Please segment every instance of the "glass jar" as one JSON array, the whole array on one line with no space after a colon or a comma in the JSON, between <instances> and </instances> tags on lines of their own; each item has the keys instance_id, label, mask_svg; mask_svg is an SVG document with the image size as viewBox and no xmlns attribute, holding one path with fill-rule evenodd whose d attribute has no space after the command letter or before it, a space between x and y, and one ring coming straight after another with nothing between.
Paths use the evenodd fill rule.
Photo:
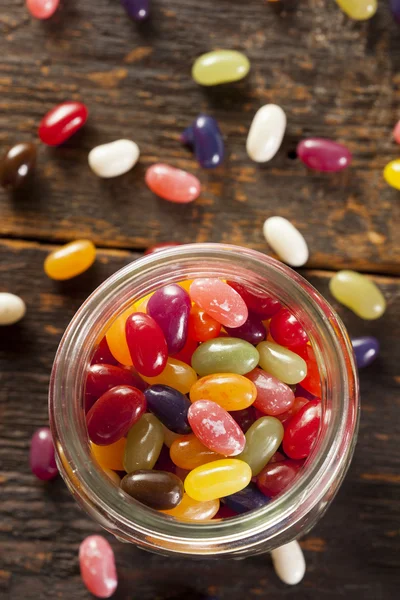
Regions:
<instances>
[{"instance_id":1,"label":"glass jar","mask_svg":"<svg viewBox=\"0 0 400 600\"><path fill-rule=\"evenodd\" d=\"M180 246L140 258L120 270L103 283L85 302L68 326L57 352L51 378L49 403L51 427L55 442L58 465L65 482L80 505L99 523L118 538L143 548L171 555L176 554L211 556L244 556L269 551L307 532L323 514L340 486L349 465L355 446L359 412L358 382L351 344L344 325L330 306L312 286L297 273L274 259L249 249L219 244L194 244ZM319 438L300 475L285 493L263 508L237 517L197 524L182 522L146 507L126 495L110 481L91 456L83 406L85 375L95 349L111 322L135 301L165 284L198 277L219 277L237 281L248 287L269 293L290 309L308 333L318 361L322 386L322 418Z\"/></svg>"}]
</instances>

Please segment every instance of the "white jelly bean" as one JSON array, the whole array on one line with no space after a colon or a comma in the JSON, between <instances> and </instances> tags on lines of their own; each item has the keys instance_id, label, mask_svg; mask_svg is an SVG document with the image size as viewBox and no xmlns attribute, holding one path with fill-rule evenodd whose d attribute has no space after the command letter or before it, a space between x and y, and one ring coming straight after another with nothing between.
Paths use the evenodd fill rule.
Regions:
<instances>
[{"instance_id":1,"label":"white jelly bean","mask_svg":"<svg viewBox=\"0 0 400 600\"><path fill-rule=\"evenodd\" d=\"M273 104L267 104L259 109L253 119L248 135L246 145L247 153L252 160L259 163L263 163L272 159L280 148L286 127L286 117L285 113L280 106Z\"/></svg>"},{"instance_id":2,"label":"white jelly bean","mask_svg":"<svg viewBox=\"0 0 400 600\"><path fill-rule=\"evenodd\" d=\"M125 139L121 139L110 143L98 146L92 149L88 156L89 165L95 174L103 178L110 178L119 176L129 171L137 162L139 158L140 152L138 145L133 141Z\"/></svg>"},{"instance_id":3,"label":"white jelly bean","mask_svg":"<svg viewBox=\"0 0 400 600\"><path fill-rule=\"evenodd\" d=\"M24 317L26 310L26 306L23 300L19 297L13 294L9 293L0 293L0 325L10 325L16 323Z\"/></svg>"},{"instance_id":4,"label":"white jelly bean","mask_svg":"<svg viewBox=\"0 0 400 600\"><path fill-rule=\"evenodd\" d=\"M271 555L275 571L278 577L285 583L289 585L294 585L299 583L303 578L305 573L306 567L304 556L298 541L293 541L272 551Z\"/></svg>"},{"instance_id":5,"label":"white jelly bean","mask_svg":"<svg viewBox=\"0 0 400 600\"><path fill-rule=\"evenodd\" d=\"M294 227L290 221L282 217L275 216L267 219L263 226L263 233L266 240L271 247L279 256L281 260L294 267L299 267L303 265L307 262L309 254L307 243L301 233Z\"/></svg>"}]
</instances>

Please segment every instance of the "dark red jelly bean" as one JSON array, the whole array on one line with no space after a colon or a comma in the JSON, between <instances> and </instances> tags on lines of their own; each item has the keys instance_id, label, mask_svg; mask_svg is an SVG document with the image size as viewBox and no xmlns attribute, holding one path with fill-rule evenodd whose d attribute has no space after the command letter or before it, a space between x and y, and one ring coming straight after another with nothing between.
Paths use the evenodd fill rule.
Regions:
<instances>
[{"instance_id":1,"label":"dark red jelly bean","mask_svg":"<svg viewBox=\"0 0 400 600\"><path fill-rule=\"evenodd\" d=\"M159 375L164 369L166 365L168 357L168 347L162 330L158 324L149 315L141 313L134 313L127 318L125 329L126 335L126 339L133 363L139 374L149 377L153 377Z\"/></svg>"},{"instance_id":2,"label":"dark red jelly bean","mask_svg":"<svg viewBox=\"0 0 400 600\"><path fill-rule=\"evenodd\" d=\"M300 385L302 384L297 384L295 387L295 397L298 398L303 398L308 400L312 400L319 399L313 394L312 394L307 390Z\"/></svg>"},{"instance_id":3,"label":"dark red jelly bean","mask_svg":"<svg viewBox=\"0 0 400 600\"><path fill-rule=\"evenodd\" d=\"M257 396L253 406L258 410L265 415L277 416L284 413L290 409L294 402L294 394L290 387L268 373L257 367L245 376L253 382L257 389Z\"/></svg>"},{"instance_id":4,"label":"dark red jelly bean","mask_svg":"<svg viewBox=\"0 0 400 600\"><path fill-rule=\"evenodd\" d=\"M294 350L307 344L308 337L305 331L295 317L286 309L281 309L278 313L273 316L270 322L270 333L275 342L292 350Z\"/></svg>"},{"instance_id":5,"label":"dark red jelly bean","mask_svg":"<svg viewBox=\"0 0 400 600\"><path fill-rule=\"evenodd\" d=\"M148 506L157 510L168 510L173 508L181 502L184 493L182 480L174 474L162 471L148 470L138 470L126 475L121 482L121 488L128 494L137 500Z\"/></svg>"},{"instance_id":6,"label":"dark red jelly bean","mask_svg":"<svg viewBox=\"0 0 400 600\"><path fill-rule=\"evenodd\" d=\"M281 414L275 416L285 425L292 417L298 413L303 406L309 402L309 400L303 397L296 397L291 408L287 411Z\"/></svg>"},{"instance_id":7,"label":"dark red jelly bean","mask_svg":"<svg viewBox=\"0 0 400 600\"><path fill-rule=\"evenodd\" d=\"M173 359L174 358L181 361L187 363L185 364L191 365L192 356L198 346L198 342L189 337L188 337L184 346L181 351L173 355Z\"/></svg>"},{"instance_id":8,"label":"dark red jelly bean","mask_svg":"<svg viewBox=\"0 0 400 600\"><path fill-rule=\"evenodd\" d=\"M233 517L237 516L238 513L225 504L221 504L219 509L217 513L214 518L215 519L224 519Z\"/></svg>"},{"instance_id":9,"label":"dark red jelly bean","mask_svg":"<svg viewBox=\"0 0 400 600\"><path fill-rule=\"evenodd\" d=\"M170 456L170 451L168 447L164 444L161 449L161 451L156 463L154 466L154 469L160 471L164 471L176 474L176 466L173 462Z\"/></svg>"},{"instance_id":10,"label":"dark red jelly bean","mask_svg":"<svg viewBox=\"0 0 400 600\"><path fill-rule=\"evenodd\" d=\"M307 366L307 374L305 378L301 381L301 386L315 396L319 398L321 397L322 390L321 389L321 381L317 362L314 351L310 345L307 345L303 347L298 349L297 352L306 362Z\"/></svg>"},{"instance_id":11,"label":"dark red jelly bean","mask_svg":"<svg viewBox=\"0 0 400 600\"><path fill-rule=\"evenodd\" d=\"M229 413L240 427L245 434L249 428L257 419L257 415L255 410L253 406L240 410L236 411L229 411Z\"/></svg>"},{"instance_id":12,"label":"dark red jelly bean","mask_svg":"<svg viewBox=\"0 0 400 600\"><path fill-rule=\"evenodd\" d=\"M254 483L250 483L246 488L234 494L222 498L222 502L235 512L241 514L264 507L269 502L269 498L261 492Z\"/></svg>"},{"instance_id":13,"label":"dark red jelly bean","mask_svg":"<svg viewBox=\"0 0 400 600\"><path fill-rule=\"evenodd\" d=\"M260 491L268 497L271 498L275 497L282 493L293 481L303 464L303 461L289 460L284 460L273 463L268 463L257 477L257 485Z\"/></svg>"},{"instance_id":14,"label":"dark red jelly bean","mask_svg":"<svg viewBox=\"0 0 400 600\"><path fill-rule=\"evenodd\" d=\"M136 388L128 386L117 386L108 391L100 397L87 414L87 425L89 438L97 445L110 445L117 441L126 435L130 429L139 419L146 409L146 400L144 394Z\"/></svg>"},{"instance_id":15,"label":"dark red jelly bean","mask_svg":"<svg viewBox=\"0 0 400 600\"><path fill-rule=\"evenodd\" d=\"M245 302L249 310L261 316L265 319L271 318L275 314L281 309L281 305L278 300L261 291L259 292L250 291L243 285L233 281L226 281L230 286L238 292Z\"/></svg>"},{"instance_id":16,"label":"dark red jelly bean","mask_svg":"<svg viewBox=\"0 0 400 600\"><path fill-rule=\"evenodd\" d=\"M126 385L135 387L143 392L148 386L138 375L134 373L133 369L128 367L119 367L114 365L100 364L89 366L86 382L85 397L85 406L86 412L91 408L95 401L110 389L117 386Z\"/></svg>"},{"instance_id":17,"label":"dark red jelly bean","mask_svg":"<svg viewBox=\"0 0 400 600\"><path fill-rule=\"evenodd\" d=\"M157 244L148 248L143 255L147 255L159 252L160 251L175 247L181 245L180 243L170 242L168 243L163 243Z\"/></svg>"},{"instance_id":18,"label":"dark red jelly bean","mask_svg":"<svg viewBox=\"0 0 400 600\"><path fill-rule=\"evenodd\" d=\"M50 146L57 146L63 143L81 128L86 122L88 115L88 111L85 105L79 102L69 101L58 105L45 115L40 124L38 133L42 142Z\"/></svg>"},{"instance_id":19,"label":"dark red jelly bean","mask_svg":"<svg viewBox=\"0 0 400 600\"><path fill-rule=\"evenodd\" d=\"M183 288L176 284L170 284L158 289L150 298L147 305L147 314L153 318L163 331L170 355L180 351L186 343L188 330L188 323L191 306L191 300L189 295Z\"/></svg>"},{"instance_id":20,"label":"dark red jelly bean","mask_svg":"<svg viewBox=\"0 0 400 600\"><path fill-rule=\"evenodd\" d=\"M225 327L228 335L242 339L250 343L255 345L262 341L266 339L266 329L261 319L260 315L257 315L254 313L249 312L248 317L245 323L241 326L237 328L231 328Z\"/></svg>"},{"instance_id":21,"label":"dark red jelly bean","mask_svg":"<svg viewBox=\"0 0 400 600\"><path fill-rule=\"evenodd\" d=\"M174 432L182 434L190 433L191 429L188 420L188 411L191 405L190 400L183 394L177 390L169 386L161 384L156 384L151 386L145 391L145 395L147 402L148 409L169 429Z\"/></svg>"},{"instance_id":22,"label":"dark red jelly bean","mask_svg":"<svg viewBox=\"0 0 400 600\"><path fill-rule=\"evenodd\" d=\"M41 480L46 481L50 480L56 477L58 473L58 470L55 459L55 453L54 446L50 429L48 427L44 427L37 430L32 437L29 457L31 470L34 475Z\"/></svg>"},{"instance_id":23,"label":"dark red jelly bean","mask_svg":"<svg viewBox=\"0 0 400 600\"><path fill-rule=\"evenodd\" d=\"M103 338L96 349L92 359L92 364L101 364L103 363L111 365L117 365L118 361L114 357L111 352L108 345L106 337Z\"/></svg>"},{"instance_id":24,"label":"dark red jelly bean","mask_svg":"<svg viewBox=\"0 0 400 600\"><path fill-rule=\"evenodd\" d=\"M300 409L300 411L287 423L283 439L283 450L288 457L294 459L301 459L305 458L309 455L314 444L317 438L321 419L321 403L318 401L310 401Z\"/></svg>"},{"instance_id":25,"label":"dark red jelly bean","mask_svg":"<svg viewBox=\"0 0 400 600\"><path fill-rule=\"evenodd\" d=\"M287 460L285 456L285 455L278 451L274 453L274 454L271 458L268 464L270 464Z\"/></svg>"}]
</instances>

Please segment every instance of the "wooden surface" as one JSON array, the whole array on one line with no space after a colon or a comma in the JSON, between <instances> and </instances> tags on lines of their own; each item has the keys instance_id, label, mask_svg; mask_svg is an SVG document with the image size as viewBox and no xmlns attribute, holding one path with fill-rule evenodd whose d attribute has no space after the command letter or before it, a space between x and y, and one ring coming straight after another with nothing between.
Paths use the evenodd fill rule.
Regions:
<instances>
[{"instance_id":1,"label":"wooden surface","mask_svg":"<svg viewBox=\"0 0 400 600\"><path fill-rule=\"evenodd\" d=\"M349 474L327 515L302 542L308 565L304 583L292 590L276 579L268 556L233 563L224 561L167 560L110 539L116 554L120 583L116 598L150 600L192 598L206 592L225 600L296 598L300 600L338 599L389 600L398 596L400 572L399 334L399 193L386 185L380 175L385 164L399 155L399 148L391 141L391 129L400 116L400 36L384 1L370 22L351 23L330 0L287 1L284 13L260 0L155 0L152 22L138 26L127 19L117 0L64 0L59 13L48 24L30 20L22 0L0 0L0 146L35 139L39 120L51 106L66 99L83 99L91 110L87 127L59 149L40 148L37 176L30 190L12 196L0 191L0 290L20 294L28 305L27 317L18 325L0 329L0 597L15 600L58 598L77 600L90 598L79 577L77 550L82 538L101 530L79 510L61 480L45 485L31 475L27 461L30 437L37 427L47 424L47 389L54 352L67 324L85 297L110 274L138 256L145 247L160 241L226 241L268 251L260 230L263 220L274 213L289 217L305 234L312 254L305 276L329 299L328 282L333 270L343 266L371 272L388 300L388 310L381 320L368 324L336 305L352 335L373 334L382 342L382 357L361 374L362 414L359 441ZM202 90L190 78L191 63L200 53L219 47L243 49L252 61L251 77L233 86ZM280 104L288 115L288 133L275 160L259 168L245 154L246 131L257 108L268 101ZM181 130L202 110L217 117L226 138L227 157L224 166L213 172L200 171L189 152L178 143ZM155 161L165 161L198 174L204 186L201 198L189 206L174 206L154 197L143 184L145 168ZM101 248L95 267L77 279L59 284L48 280L41 269L46 254L59 243L87 235ZM291 154L300 136L327 136L346 143L355 155L352 167L341 174L324 175L307 171ZM87 154L94 145L129 136L141 145L141 163L130 173L113 181L100 181L87 168Z\"/></svg>"}]
</instances>

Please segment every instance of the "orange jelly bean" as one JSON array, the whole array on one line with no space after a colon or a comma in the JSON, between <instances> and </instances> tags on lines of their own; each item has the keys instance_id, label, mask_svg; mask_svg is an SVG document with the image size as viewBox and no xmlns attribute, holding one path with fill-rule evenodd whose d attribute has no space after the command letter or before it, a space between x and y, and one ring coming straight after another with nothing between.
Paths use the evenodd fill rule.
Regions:
<instances>
[{"instance_id":1,"label":"orange jelly bean","mask_svg":"<svg viewBox=\"0 0 400 600\"><path fill-rule=\"evenodd\" d=\"M126 438L121 438L116 442L107 446L101 446L91 443L91 447L92 453L99 464L104 469L108 469L118 471L123 471L124 469L123 460L126 443Z\"/></svg>"},{"instance_id":2,"label":"orange jelly bean","mask_svg":"<svg viewBox=\"0 0 400 600\"><path fill-rule=\"evenodd\" d=\"M189 318L188 331L188 337L198 342L203 342L218 337L221 330L221 324L217 322L214 318L210 316L202 309L198 305L194 304L191 309Z\"/></svg>"},{"instance_id":3,"label":"orange jelly bean","mask_svg":"<svg viewBox=\"0 0 400 600\"><path fill-rule=\"evenodd\" d=\"M125 328L127 318L137 311L136 304L134 304L121 314L112 324L106 334L106 339L110 350L115 359L120 363L124 365L131 365L133 364L132 360L126 339Z\"/></svg>"},{"instance_id":4,"label":"orange jelly bean","mask_svg":"<svg viewBox=\"0 0 400 600\"><path fill-rule=\"evenodd\" d=\"M183 436L173 442L170 449L170 457L175 465L181 468L189 471L197 467L225 457L211 450L202 444L198 438L193 434L188 434L190 435Z\"/></svg>"},{"instance_id":5,"label":"orange jelly bean","mask_svg":"<svg viewBox=\"0 0 400 600\"><path fill-rule=\"evenodd\" d=\"M49 278L56 280L66 280L79 275L87 270L93 263L96 257L96 249L93 243L88 240L76 240L65 245L49 254L45 260L44 265L45 272Z\"/></svg>"},{"instance_id":6,"label":"orange jelly bean","mask_svg":"<svg viewBox=\"0 0 400 600\"><path fill-rule=\"evenodd\" d=\"M226 410L231 411L241 410L249 407L255 401L257 394L257 390L253 382L247 378L237 374L231 373L219 373L203 377L196 382L192 387L190 391L190 399L192 403L201 400L210 400L216 403Z\"/></svg>"},{"instance_id":7,"label":"orange jelly bean","mask_svg":"<svg viewBox=\"0 0 400 600\"><path fill-rule=\"evenodd\" d=\"M193 368L181 361L170 357L167 361L166 367L164 369L158 376L152 377L148 377L141 375L142 379L151 385L158 384L167 385L179 391L183 394L187 394L190 390L192 386L197 380L197 375Z\"/></svg>"},{"instance_id":8,"label":"orange jelly bean","mask_svg":"<svg viewBox=\"0 0 400 600\"><path fill-rule=\"evenodd\" d=\"M213 518L218 512L220 505L219 499L200 502L193 499L185 493L179 505L172 509L160 512L172 516L179 520L194 522L198 522L207 521Z\"/></svg>"}]
</instances>

